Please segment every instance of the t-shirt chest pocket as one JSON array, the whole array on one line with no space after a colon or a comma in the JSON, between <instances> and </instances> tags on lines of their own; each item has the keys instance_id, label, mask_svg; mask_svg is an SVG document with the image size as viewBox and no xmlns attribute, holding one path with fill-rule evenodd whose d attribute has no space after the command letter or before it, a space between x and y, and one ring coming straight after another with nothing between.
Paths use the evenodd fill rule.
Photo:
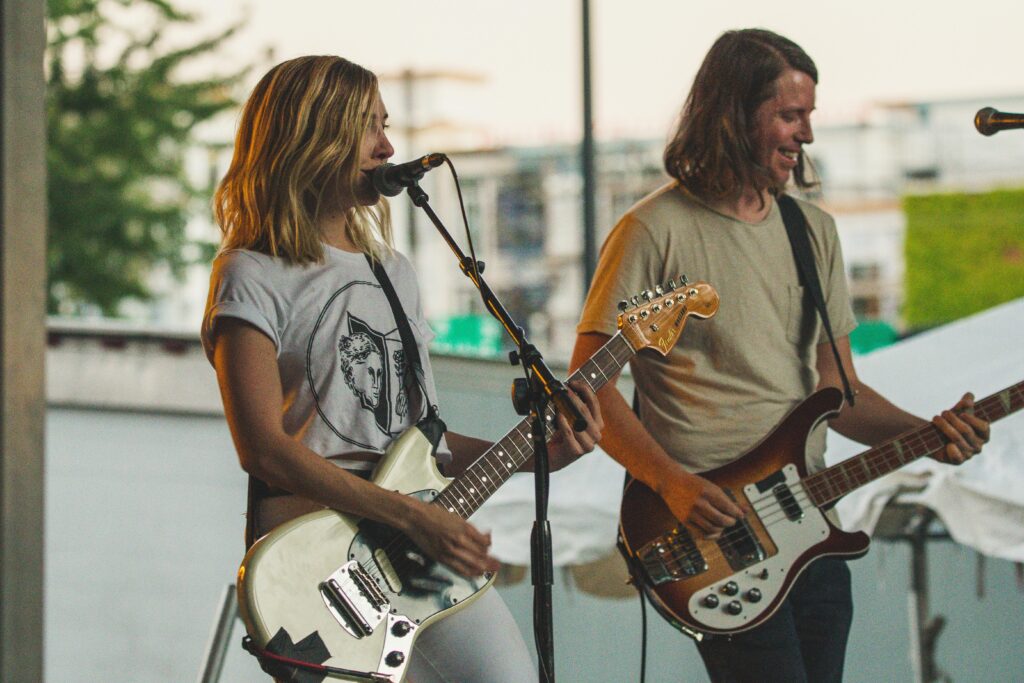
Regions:
<instances>
[{"instance_id":1,"label":"t-shirt chest pocket","mask_svg":"<svg viewBox=\"0 0 1024 683\"><path fill-rule=\"evenodd\" d=\"M812 300L805 287L791 284L788 288L788 301L786 327L787 341L802 347L815 344L819 334L819 317Z\"/></svg>"}]
</instances>

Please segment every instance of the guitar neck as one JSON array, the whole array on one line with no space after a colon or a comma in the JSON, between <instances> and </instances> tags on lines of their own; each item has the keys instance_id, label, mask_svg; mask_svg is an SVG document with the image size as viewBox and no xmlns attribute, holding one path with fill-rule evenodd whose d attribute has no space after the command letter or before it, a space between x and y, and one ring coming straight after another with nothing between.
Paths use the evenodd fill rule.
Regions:
<instances>
[{"instance_id":1,"label":"guitar neck","mask_svg":"<svg viewBox=\"0 0 1024 683\"><path fill-rule=\"evenodd\" d=\"M807 477L804 483L815 506L821 507L833 502L850 492L895 470L919 458L936 453L949 442L934 425L929 424L918 429ZM975 403L974 413L990 423L1003 418L1014 412L1024 408L1024 382L1020 382Z\"/></svg>"},{"instance_id":2,"label":"guitar neck","mask_svg":"<svg viewBox=\"0 0 1024 683\"><path fill-rule=\"evenodd\" d=\"M526 418L482 455L460 475L449 484L434 502L465 518L470 516L505 482L526 463L533 454L532 418ZM578 380L587 384L595 392L620 371L636 352L619 331L570 377L569 382ZM552 433L555 413L550 404L546 410L545 423L546 437Z\"/></svg>"}]
</instances>

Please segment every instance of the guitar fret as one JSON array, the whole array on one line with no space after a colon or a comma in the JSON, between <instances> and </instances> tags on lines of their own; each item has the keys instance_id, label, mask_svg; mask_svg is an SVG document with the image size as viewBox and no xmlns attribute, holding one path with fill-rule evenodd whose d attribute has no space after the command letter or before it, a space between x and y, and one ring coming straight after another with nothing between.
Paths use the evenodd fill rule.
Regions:
<instances>
[{"instance_id":1,"label":"guitar fret","mask_svg":"<svg viewBox=\"0 0 1024 683\"><path fill-rule=\"evenodd\" d=\"M532 418L526 418L500 440L494 444L439 494L434 503L456 512L464 517L468 517L474 512L506 481L527 462L533 453L532 432ZM620 371L635 352L621 333L616 333L576 372L570 376L569 381L583 381L595 392ZM554 433L556 412L550 404L545 411L544 431L547 438Z\"/></svg>"},{"instance_id":2,"label":"guitar fret","mask_svg":"<svg viewBox=\"0 0 1024 683\"><path fill-rule=\"evenodd\" d=\"M933 454L944 448L949 441L933 425L929 424L918 429L807 477L804 482L815 504L820 507L837 499L857 488L924 456ZM1024 407L1024 382L1020 382L975 403L975 414L988 422L996 421ZM865 475L862 481L859 476L851 476L854 467L859 467Z\"/></svg>"}]
</instances>

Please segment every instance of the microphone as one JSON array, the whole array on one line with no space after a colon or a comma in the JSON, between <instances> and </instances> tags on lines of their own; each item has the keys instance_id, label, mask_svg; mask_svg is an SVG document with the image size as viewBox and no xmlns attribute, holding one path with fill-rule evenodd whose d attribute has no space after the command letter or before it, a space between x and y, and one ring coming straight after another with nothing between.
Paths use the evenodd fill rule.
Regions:
<instances>
[{"instance_id":1,"label":"microphone","mask_svg":"<svg viewBox=\"0 0 1024 683\"><path fill-rule=\"evenodd\" d=\"M399 164L384 163L372 172L372 183L377 192L385 196L392 197L401 193L403 189L416 184L426 172L444 163L446 156L440 153L433 153L412 161Z\"/></svg>"},{"instance_id":2,"label":"microphone","mask_svg":"<svg viewBox=\"0 0 1024 683\"><path fill-rule=\"evenodd\" d=\"M979 133L986 136L990 136L1002 130L1020 128L1024 128L1024 114L1000 112L991 107L985 107L977 112L974 121L975 126Z\"/></svg>"}]
</instances>

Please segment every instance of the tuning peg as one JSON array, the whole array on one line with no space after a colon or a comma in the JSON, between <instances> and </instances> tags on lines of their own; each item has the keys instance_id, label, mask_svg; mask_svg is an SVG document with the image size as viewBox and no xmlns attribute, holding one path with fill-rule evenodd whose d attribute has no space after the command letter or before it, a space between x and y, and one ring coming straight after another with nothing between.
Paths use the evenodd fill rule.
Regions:
<instances>
[{"instance_id":1,"label":"tuning peg","mask_svg":"<svg viewBox=\"0 0 1024 683\"><path fill-rule=\"evenodd\" d=\"M689 280L685 274L680 276L681 280L680 279L682 287L683 286L687 286L689 284Z\"/></svg>"},{"instance_id":2,"label":"tuning peg","mask_svg":"<svg viewBox=\"0 0 1024 683\"><path fill-rule=\"evenodd\" d=\"M625 312L630 306L629 302L625 300L620 300L617 305L619 312Z\"/></svg>"},{"instance_id":3,"label":"tuning peg","mask_svg":"<svg viewBox=\"0 0 1024 683\"><path fill-rule=\"evenodd\" d=\"M664 290L662 286L660 285L656 285L655 290L655 294L659 296L661 296L664 294Z\"/></svg>"},{"instance_id":4,"label":"tuning peg","mask_svg":"<svg viewBox=\"0 0 1024 683\"><path fill-rule=\"evenodd\" d=\"M653 297L653 293L649 290L645 290L642 292L642 296L646 302L650 302L651 301Z\"/></svg>"},{"instance_id":5,"label":"tuning peg","mask_svg":"<svg viewBox=\"0 0 1024 683\"><path fill-rule=\"evenodd\" d=\"M630 298L630 301L633 306L638 306L640 305L640 301L638 296L634 296Z\"/></svg>"},{"instance_id":6,"label":"tuning peg","mask_svg":"<svg viewBox=\"0 0 1024 683\"><path fill-rule=\"evenodd\" d=\"M677 287L676 283L674 279L669 279L667 285L668 292L669 291L674 291Z\"/></svg>"}]
</instances>

